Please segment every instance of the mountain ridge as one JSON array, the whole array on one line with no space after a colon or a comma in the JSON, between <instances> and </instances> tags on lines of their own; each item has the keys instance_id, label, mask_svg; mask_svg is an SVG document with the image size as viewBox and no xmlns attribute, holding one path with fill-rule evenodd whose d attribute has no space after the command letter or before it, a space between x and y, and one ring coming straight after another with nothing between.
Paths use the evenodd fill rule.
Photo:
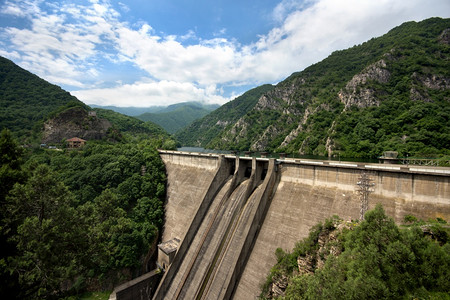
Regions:
<instances>
[{"instance_id":1,"label":"mountain ridge","mask_svg":"<svg viewBox=\"0 0 450 300\"><path fill-rule=\"evenodd\" d=\"M450 155L450 104L450 76L449 19L432 18L419 22L407 22L391 30L384 35L348 49L333 52L330 56L300 72L296 72L259 97L257 103L231 124L228 119L210 119L209 127L216 122L228 122L227 126L210 138L194 140L177 135L185 146L198 146L207 148L283 152L295 154L308 154L330 156L362 157L373 158L388 150L398 151L400 155ZM198 136L207 136L206 123L198 123L186 129Z\"/></svg>"},{"instance_id":2,"label":"mountain ridge","mask_svg":"<svg viewBox=\"0 0 450 300\"><path fill-rule=\"evenodd\" d=\"M145 134L149 136L169 137L162 128L151 122L145 122L129 116L97 109L98 117L89 116L88 112L93 109L58 86L50 83L15 64L10 60L0 56L0 130L6 128L12 131L17 138L25 144L48 143L59 143L64 139L71 138L73 134L88 139L103 139L109 134L115 135L115 139L121 139L121 132L128 132L134 134Z\"/></svg>"},{"instance_id":3,"label":"mountain ridge","mask_svg":"<svg viewBox=\"0 0 450 300\"><path fill-rule=\"evenodd\" d=\"M194 121L204 116L213 111L219 107L219 105L209 105L198 102L184 102L171 105L152 113L148 112L135 117L145 122L150 121L161 126L163 128L168 132L172 134L182 129Z\"/></svg>"}]
</instances>

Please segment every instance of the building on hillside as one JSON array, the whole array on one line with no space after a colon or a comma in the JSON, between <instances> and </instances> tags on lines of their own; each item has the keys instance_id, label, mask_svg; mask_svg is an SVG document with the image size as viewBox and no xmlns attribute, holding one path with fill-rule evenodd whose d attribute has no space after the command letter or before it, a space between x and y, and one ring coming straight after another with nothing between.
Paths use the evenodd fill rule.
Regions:
<instances>
[{"instance_id":1,"label":"building on hillside","mask_svg":"<svg viewBox=\"0 0 450 300\"><path fill-rule=\"evenodd\" d=\"M86 143L87 141L77 137L74 137L65 141L68 143L68 148L79 148L83 147Z\"/></svg>"}]
</instances>

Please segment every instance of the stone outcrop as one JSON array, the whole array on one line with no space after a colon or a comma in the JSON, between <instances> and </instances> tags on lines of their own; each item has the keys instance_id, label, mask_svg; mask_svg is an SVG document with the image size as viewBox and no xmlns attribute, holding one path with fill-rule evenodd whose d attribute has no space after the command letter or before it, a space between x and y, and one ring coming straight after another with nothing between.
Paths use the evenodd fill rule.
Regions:
<instances>
[{"instance_id":1,"label":"stone outcrop","mask_svg":"<svg viewBox=\"0 0 450 300\"><path fill-rule=\"evenodd\" d=\"M112 125L108 120L99 118L94 115L90 115L84 108L78 107L70 108L60 113L56 116L48 120L44 124L44 128L43 132L42 143L60 143L65 139L76 137L88 140L97 140L106 137L107 131Z\"/></svg>"},{"instance_id":2,"label":"stone outcrop","mask_svg":"<svg viewBox=\"0 0 450 300\"><path fill-rule=\"evenodd\" d=\"M288 282L289 278L285 275L281 275L272 283L268 293L265 297L269 299L280 297L285 295L285 291L288 285Z\"/></svg>"},{"instance_id":3,"label":"stone outcrop","mask_svg":"<svg viewBox=\"0 0 450 300\"><path fill-rule=\"evenodd\" d=\"M441 34L438 39L440 43L442 43L448 45L450 44L450 28L448 28L444 30Z\"/></svg>"},{"instance_id":4,"label":"stone outcrop","mask_svg":"<svg viewBox=\"0 0 450 300\"><path fill-rule=\"evenodd\" d=\"M411 75L412 83L410 90L410 98L412 101L416 101L433 102L427 90L446 90L450 89L450 78L442 76L431 74L424 75L420 75L415 72Z\"/></svg>"},{"instance_id":5,"label":"stone outcrop","mask_svg":"<svg viewBox=\"0 0 450 300\"><path fill-rule=\"evenodd\" d=\"M365 85L372 80L381 83L387 83L390 77L390 73L386 68L386 61L383 59L365 68L361 73L354 76L338 94L339 99L345 106L344 110L348 110L349 107L356 106L360 108L364 108L380 104L379 99L375 95L375 90Z\"/></svg>"},{"instance_id":6,"label":"stone outcrop","mask_svg":"<svg viewBox=\"0 0 450 300\"><path fill-rule=\"evenodd\" d=\"M314 274L315 270L323 267L328 257L331 255L336 257L342 253L342 247L339 242L338 239L344 228L350 230L352 226L350 222L343 222L342 220L334 219L333 228L329 229L325 229L320 232L318 240L317 239L318 248L315 252L306 254L306 255L297 257L297 270L294 270L294 273L300 275L309 275ZM266 297L269 299L273 299L285 295L285 291L289 283L289 277L284 274L282 274L275 278L270 286Z\"/></svg>"}]
</instances>

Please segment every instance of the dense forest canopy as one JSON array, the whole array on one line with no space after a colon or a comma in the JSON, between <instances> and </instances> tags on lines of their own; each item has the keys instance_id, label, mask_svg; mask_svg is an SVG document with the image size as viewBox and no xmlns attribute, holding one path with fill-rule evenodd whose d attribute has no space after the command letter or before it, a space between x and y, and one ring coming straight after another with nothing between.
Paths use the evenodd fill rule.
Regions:
<instances>
[{"instance_id":1,"label":"dense forest canopy","mask_svg":"<svg viewBox=\"0 0 450 300\"><path fill-rule=\"evenodd\" d=\"M308 237L298 242L292 252L286 252L278 247L276 251L277 263L271 270L261 294L261 299L447 299L450 291L450 256L449 229L445 221L440 219L426 223L409 215L404 218L409 225L399 227L385 213L381 205L377 205L375 209L367 212L364 220L360 223L354 222L346 223L337 216L317 225L312 228Z\"/></svg>"},{"instance_id":2,"label":"dense forest canopy","mask_svg":"<svg viewBox=\"0 0 450 300\"><path fill-rule=\"evenodd\" d=\"M81 150L62 150L38 149L30 153L24 153L7 130L3 130L0 139L2 165L0 176L3 187L0 201L2 254L0 268L0 275L3 282L0 293L17 299L30 298L56 298L89 289L111 289L113 285L137 275L146 263L147 254L155 249L155 244L163 223L164 214L163 204L165 196L165 170L156 148L161 146L161 140L142 140L138 142L114 144L102 142L90 142Z\"/></svg>"}]
</instances>

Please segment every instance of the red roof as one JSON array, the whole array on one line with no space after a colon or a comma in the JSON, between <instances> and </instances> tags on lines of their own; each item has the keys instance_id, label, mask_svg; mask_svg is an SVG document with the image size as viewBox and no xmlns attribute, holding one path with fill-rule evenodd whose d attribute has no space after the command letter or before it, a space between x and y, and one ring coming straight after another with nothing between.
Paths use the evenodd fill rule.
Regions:
<instances>
[{"instance_id":1,"label":"red roof","mask_svg":"<svg viewBox=\"0 0 450 300\"><path fill-rule=\"evenodd\" d=\"M65 141L72 142L85 142L87 141L77 137L74 137Z\"/></svg>"}]
</instances>

